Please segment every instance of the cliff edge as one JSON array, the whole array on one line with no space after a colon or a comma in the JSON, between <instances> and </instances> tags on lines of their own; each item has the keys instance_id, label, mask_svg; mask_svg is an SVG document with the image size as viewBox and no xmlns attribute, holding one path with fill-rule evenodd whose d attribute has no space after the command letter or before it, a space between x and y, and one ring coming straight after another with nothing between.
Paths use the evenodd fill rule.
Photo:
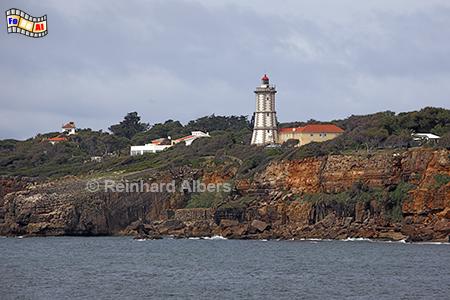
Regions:
<instances>
[{"instance_id":1,"label":"cliff edge","mask_svg":"<svg viewBox=\"0 0 450 300\"><path fill-rule=\"evenodd\" d=\"M448 241L450 233L450 151L416 148L407 150L383 150L371 154L357 153L291 160L281 160L273 161L251 177L243 178L238 175L239 163L232 159L224 159L195 168L186 166L164 171L147 170L134 174L121 174L110 177L117 181L132 181L149 183L186 180L210 183L230 183L233 187L230 192L218 198L210 194L203 195L200 202L198 194L185 191L167 192L144 192L90 191L86 188L91 181L100 182L106 178L68 177L46 182L34 182L31 178L5 177L0 179L0 234L9 236L20 235L112 235L123 234L154 238L164 235L180 237L221 235L230 238L265 238L282 239L327 238L333 239L364 238L417 241Z\"/></svg>"}]
</instances>

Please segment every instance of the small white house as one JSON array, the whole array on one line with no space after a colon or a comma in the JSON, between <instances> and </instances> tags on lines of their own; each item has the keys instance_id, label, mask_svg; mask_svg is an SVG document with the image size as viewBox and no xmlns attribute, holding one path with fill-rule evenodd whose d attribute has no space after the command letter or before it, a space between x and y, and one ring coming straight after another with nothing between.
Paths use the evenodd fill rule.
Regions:
<instances>
[{"instance_id":1,"label":"small white house","mask_svg":"<svg viewBox=\"0 0 450 300\"><path fill-rule=\"evenodd\" d=\"M196 139L204 137L210 137L209 133L205 133L201 131L193 131L192 130L191 135L180 138L173 141L173 144L177 144L178 143L183 142L187 145L185 146L190 146Z\"/></svg>"},{"instance_id":2,"label":"small white house","mask_svg":"<svg viewBox=\"0 0 450 300\"><path fill-rule=\"evenodd\" d=\"M76 128L75 123L71 121L67 123L62 126L62 133L67 133L65 134L71 135L76 134Z\"/></svg>"},{"instance_id":3,"label":"small white house","mask_svg":"<svg viewBox=\"0 0 450 300\"><path fill-rule=\"evenodd\" d=\"M160 145L151 143L140 146L131 146L130 153L130 155L134 156L135 155L142 155L145 153L154 153L162 151L170 147L172 147L172 145Z\"/></svg>"},{"instance_id":4,"label":"small white house","mask_svg":"<svg viewBox=\"0 0 450 300\"><path fill-rule=\"evenodd\" d=\"M130 151L130 156L138 155L142 155L145 153L153 153L160 152L166 149L171 147L176 144L183 142L189 147L195 139L206 137L210 137L209 133L205 133L201 131L193 131L190 136L186 136L172 141L169 137L170 142L168 145L163 143L168 140L164 138L155 139L151 141L151 143L143 145L137 146L131 146Z\"/></svg>"},{"instance_id":5,"label":"small white house","mask_svg":"<svg viewBox=\"0 0 450 300\"><path fill-rule=\"evenodd\" d=\"M431 133L413 133L412 136L414 141L436 141L441 138L440 137Z\"/></svg>"}]
</instances>

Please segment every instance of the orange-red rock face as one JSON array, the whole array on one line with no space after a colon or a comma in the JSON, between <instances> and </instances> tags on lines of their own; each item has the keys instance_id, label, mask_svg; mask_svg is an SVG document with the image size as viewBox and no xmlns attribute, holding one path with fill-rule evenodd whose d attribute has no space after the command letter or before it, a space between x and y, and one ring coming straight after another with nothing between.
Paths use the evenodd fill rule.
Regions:
<instances>
[{"instance_id":1,"label":"orange-red rock face","mask_svg":"<svg viewBox=\"0 0 450 300\"><path fill-rule=\"evenodd\" d=\"M423 174L418 181L418 187L410 192L409 198L403 202L402 210L405 217L404 223L406 224L405 229L409 234L426 235L427 238L431 236L435 239L440 239L444 240L450 236L450 183L439 185L435 178L438 176L450 176L449 163L449 151L435 151L429 158L429 160L419 159L418 163L425 168Z\"/></svg>"},{"instance_id":2,"label":"orange-red rock face","mask_svg":"<svg viewBox=\"0 0 450 300\"><path fill-rule=\"evenodd\" d=\"M419 180L417 189L411 191L410 197L403 205L403 212L408 215L426 215L432 213L442 212L450 208L450 185L448 184L440 186L441 187L436 186L436 175L450 175L449 164L449 155L447 151L437 151L425 161L420 159L423 169L423 174Z\"/></svg>"},{"instance_id":3,"label":"orange-red rock face","mask_svg":"<svg viewBox=\"0 0 450 300\"><path fill-rule=\"evenodd\" d=\"M258 175L255 180L257 184L267 185L272 188L290 190L296 193L302 192L313 193L319 191L321 186L320 175L321 168L326 158L321 158L317 159L313 158L308 158L301 161L278 163L273 163L268 166L265 171Z\"/></svg>"},{"instance_id":4,"label":"orange-red rock face","mask_svg":"<svg viewBox=\"0 0 450 300\"><path fill-rule=\"evenodd\" d=\"M274 188L284 188L289 189L293 192L298 192L317 193L321 192L330 193L338 193L349 189L356 182L363 182L368 185L374 187L384 187L388 185L397 183L402 180L404 176L409 177L411 173L415 172L419 173L423 172L426 166L423 161L410 161L419 159L428 161L432 155L432 151L423 151L420 156L413 152L398 153L391 151L389 152L381 152L371 155L364 154L358 155L331 155L327 157L309 158L303 160L278 162L270 165L256 178L257 182L264 182L269 184Z\"/></svg>"},{"instance_id":5,"label":"orange-red rock face","mask_svg":"<svg viewBox=\"0 0 450 300\"><path fill-rule=\"evenodd\" d=\"M408 194L402 205L402 212L404 216L405 234L413 239L428 239L447 240L450 233L449 229L450 203L450 183L438 187L435 179L437 175L444 176L450 176L449 151L444 150L420 149L414 149L409 151L400 152L392 151L384 151L369 155L333 155L326 157L272 163L267 169L258 175L256 179L257 184L269 186L274 190L283 189L295 194L310 193L338 193L350 190L354 184L358 182L372 188L376 188L387 191L401 182L407 182L416 185ZM355 222L372 222L377 226L393 225L385 216L386 210L374 200L367 203L356 203L353 208L355 213L341 216L353 217ZM292 203L290 211L295 211L294 215L300 217L300 223L304 223L305 216L309 215L310 223L319 221L329 214L339 214L339 208L322 207L317 204L301 207ZM365 225L365 236L377 237L376 229Z\"/></svg>"},{"instance_id":6,"label":"orange-red rock face","mask_svg":"<svg viewBox=\"0 0 450 300\"><path fill-rule=\"evenodd\" d=\"M195 210L191 211L182 208L186 205L189 195L181 193L174 195L80 193L85 183L81 180L55 182L48 186L40 185L15 193L10 181L4 185L9 194L3 197L0 206L0 229L2 234L115 234L131 225L125 232L152 231L152 237L161 234L172 234L182 236L195 236L220 234L235 238L336 238L359 237L391 239L430 240L447 241L450 234L450 183L439 185L435 176L450 176L449 150L412 149L407 151L381 151L371 154L334 155L291 161L273 162L252 178L236 180L236 193L232 195L233 201L239 202L240 197L254 197L254 201L244 207L232 209ZM390 216L389 203L380 202L370 193L363 202L341 197L353 190L356 183L387 194L402 182L414 184L401 205L400 220L395 220ZM221 183L234 180L237 169L214 164L203 170L184 168L169 171L151 179L165 181L186 179L201 180L205 183ZM327 201L302 201L304 195L327 195ZM142 227L135 222L142 222Z\"/></svg>"}]
</instances>

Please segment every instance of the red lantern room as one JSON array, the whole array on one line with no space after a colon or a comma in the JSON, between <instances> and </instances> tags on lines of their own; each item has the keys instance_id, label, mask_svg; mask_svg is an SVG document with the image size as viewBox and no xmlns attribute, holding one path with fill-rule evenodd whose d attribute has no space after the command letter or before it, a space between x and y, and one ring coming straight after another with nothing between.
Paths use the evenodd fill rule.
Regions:
<instances>
[{"instance_id":1,"label":"red lantern room","mask_svg":"<svg viewBox=\"0 0 450 300\"><path fill-rule=\"evenodd\" d=\"M264 76L261 78L262 84L268 85L269 83L269 79L267 75L265 73Z\"/></svg>"}]
</instances>

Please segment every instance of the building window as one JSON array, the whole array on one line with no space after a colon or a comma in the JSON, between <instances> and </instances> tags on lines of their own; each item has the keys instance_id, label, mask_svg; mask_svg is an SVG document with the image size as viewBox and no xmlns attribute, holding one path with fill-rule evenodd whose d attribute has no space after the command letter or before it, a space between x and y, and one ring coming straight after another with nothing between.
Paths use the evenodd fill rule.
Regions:
<instances>
[{"instance_id":1,"label":"building window","mask_svg":"<svg viewBox=\"0 0 450 300\"><path fill-rule=\"evenodd\" d=\"M271 116L270 115L270 113L267 113L267 117Z\"/></svg>"},{"instance_id":2,"label":"building window","mask_svg":"<svg viewBox=\"0 0 450 300\"><path fill-rule=\"evenodd\" d=\"M311 133L310 135L311 137L315 135Z\"/></svg>"}]
</instances>

